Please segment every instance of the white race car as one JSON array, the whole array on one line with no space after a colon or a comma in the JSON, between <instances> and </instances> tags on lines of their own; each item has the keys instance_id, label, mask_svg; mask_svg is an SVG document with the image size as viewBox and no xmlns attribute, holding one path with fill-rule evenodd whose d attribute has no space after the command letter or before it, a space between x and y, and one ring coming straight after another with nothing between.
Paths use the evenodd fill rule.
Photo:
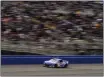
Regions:
<instances>
[{"instance_id":1,"label":"white race car","mask_svg":"<svg viewBox=\"0 0 104 77\"><path fill-rule=\"evenodd\" d=\"M64 68L68 67L69 62L67 60L57 59L59 58L55 58L45 61L44 62L44 66L47 67L52 67L56 68L59 67Z\"/></svg>"}]
</instances>

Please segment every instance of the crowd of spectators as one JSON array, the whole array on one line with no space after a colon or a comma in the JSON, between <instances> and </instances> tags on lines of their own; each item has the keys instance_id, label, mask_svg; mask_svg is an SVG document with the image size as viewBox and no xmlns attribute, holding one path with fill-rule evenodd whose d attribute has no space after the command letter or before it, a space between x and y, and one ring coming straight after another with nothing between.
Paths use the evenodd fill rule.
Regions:
<instances>
[{"instance_id":1,"label":"crowd of spectators","mask_svg":"<svg viewBox=\"0 0 104 77\"><path fill-rule=\"evenodd\" d=\"M62 37L66 37L63 35L69 36L72 38L86 39L87 37L92 36L97 37L101 37L102 39L103 23L103 9L102 4L100 4L90 1L84 1L86 2L78 1L70 2L65 1L59 2L60 1L54 2L49 2L45 1L41 2L37 1L33 2L34 1L30 1L8 2L4 2L6 1L2 2L1 11L2 14L1 17L2 36L6 37L7 39L24 40L29 40L36 41L40 39L41 38L46 38L50 37L53 40L61 39ZM57 37L60 36L61 38ZM62 10L59 10L60 9Z\"/></svg>"},{"instance_id":2,"label":"crowd of spectators","mask_svg":"<svg viewBox=\"0 0 104 77\"><path fill-rule=\"evenodd\" d=\"M67 39L71 39L76 38L81 40L94 41L95 38L102 39L103 37L103 2L97 1L13 1L2 1L1 6L1 32L2 40L7 39L7 40L18 41L22 40L27 41L35 41L39 42L45 39L49 41L55 40L62 41L68 37L70 37Z\"/></svg>"}]
</instances>

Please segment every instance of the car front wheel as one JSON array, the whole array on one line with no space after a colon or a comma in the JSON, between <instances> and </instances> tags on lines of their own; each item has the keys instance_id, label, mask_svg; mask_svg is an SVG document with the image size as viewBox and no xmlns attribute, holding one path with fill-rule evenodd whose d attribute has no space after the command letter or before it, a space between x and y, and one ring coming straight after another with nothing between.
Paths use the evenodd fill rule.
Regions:
<instances>
[{"instance_id":1,"label":"car front wheel","mask_svg":"<svg viewBox=\"0 0 104 77\"><path fill-rule=\"evenodd\" d=\"M64 68L67 68L68 66L68 64L65 64Z\"/></svg>"}]
</instances>

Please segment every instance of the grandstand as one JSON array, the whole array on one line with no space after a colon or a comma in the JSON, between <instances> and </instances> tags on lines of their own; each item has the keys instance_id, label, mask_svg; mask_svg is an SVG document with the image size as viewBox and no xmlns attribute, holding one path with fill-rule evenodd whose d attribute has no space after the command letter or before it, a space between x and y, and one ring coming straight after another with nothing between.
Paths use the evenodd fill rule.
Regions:
<instances>
[{"instance_id":1,"label":"grandstand","mask_svg":"<svg viewBox=\"0 0 104 77\"><path fill-rule=\"evenodd\" d=\"M12 2L6 1L2 1L1 4L1 49L4 50L17 52L21 52L34 53L48 55L99 55L103 54L103 2L99 1L98 2L96 1L10 1ZM5 55L7 54L2 54Z\"/></svg>"}]
</instances>

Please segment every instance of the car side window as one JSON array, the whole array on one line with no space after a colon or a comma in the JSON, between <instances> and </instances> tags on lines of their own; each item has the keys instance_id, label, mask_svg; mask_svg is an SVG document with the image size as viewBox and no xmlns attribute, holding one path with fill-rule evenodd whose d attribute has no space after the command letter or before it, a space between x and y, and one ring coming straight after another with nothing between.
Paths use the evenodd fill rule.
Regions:
<instances>
[{"instance_id":1,"label":"car side window","mask_svg":"<svg viewBox=\"0 0 104 77\"><path fill-rule=\"evenodd\" d=\"M63 60L59 60L59 62L63 62Z\"/></svg>"}]
</instances>

